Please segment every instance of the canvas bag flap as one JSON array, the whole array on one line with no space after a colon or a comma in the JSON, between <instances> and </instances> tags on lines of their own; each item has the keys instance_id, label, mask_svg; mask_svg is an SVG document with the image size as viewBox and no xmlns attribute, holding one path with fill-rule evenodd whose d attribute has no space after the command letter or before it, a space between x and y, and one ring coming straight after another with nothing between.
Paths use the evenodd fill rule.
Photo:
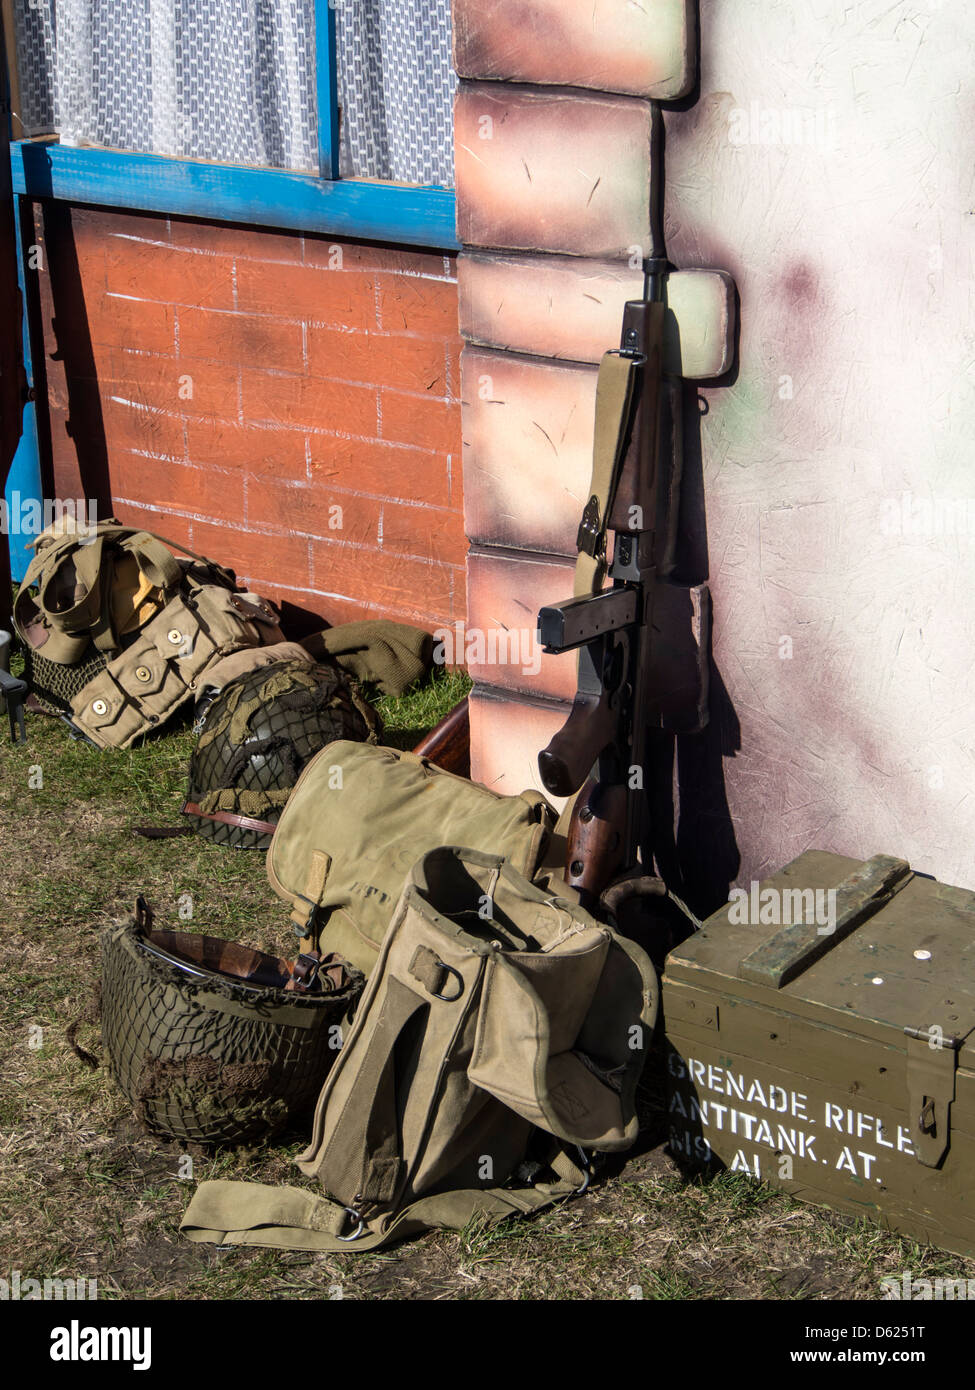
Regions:
<instances>
[{"instance_id":1,"label":"canvas bag flap","mask_svg":"<svg viewBox=\"0 0 975 1390\"><path fill-rule=\"evenodd\" d=\"M567 899L526 883L506 865L501 865L479 911L491 910L486 930L515 918L524 943L497 935L485 967L484 998L469 1069L469 1078L532 1123L570 1143L607 1152L629 1147L637 1137L634 1095L656 1020L658 993L655 971L645 954Z\"/></svg>"},{"instance_id":2,"label":"canvas bag flap","mask_svg":"<svg viewBox=\"0 0 975 1390\"><path fill-rule=\"evenodd\" d=\"M305 942L340 954L368 974L372 968L407 875L423 854L444 844L472 845L479 850L506 857L514 868L531 879L541 859L557 816L544 798L534 791L503 797L411 753L337 740L307 764L283 812L267 858L268 879L277 894L293 907L292 921Z\"/></svg>"}]
</instances>

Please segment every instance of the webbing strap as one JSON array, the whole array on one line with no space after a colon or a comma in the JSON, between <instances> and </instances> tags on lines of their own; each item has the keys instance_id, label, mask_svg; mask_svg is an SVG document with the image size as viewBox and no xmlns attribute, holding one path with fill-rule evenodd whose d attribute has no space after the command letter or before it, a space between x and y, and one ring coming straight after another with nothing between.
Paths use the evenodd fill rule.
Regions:
<instances>
[{"instance_id":1,"label":"webbing strap","mask_svg":"<svg viewBox=\"0 0 975 1390\"><path fill-rule=\"evenodd\" d=\"M309 857L303 893L294 893L293 898L294 905L290 920L302 932L312 936L316 908L320 906L332 860L328 854L319 850L312 850Z\"/></svg>"},{"instance_id":2,"label":"webbing strap","mask_svg":"<svg viewBox=\"0 0 975 1390\"><path fill-rule=\"evenodd\" d=\"M90 625L90 636L97 649L108 657L114 656L120 648L113 619L113 604L114 568L113 564L110 581L106 583L102 568L103 556L100 552L96 560L91 553L92 547L82 553L82 558L87 557L85 572L90 571L90 593L100 601L100 612L98 620ZM81 575L82 567L76 564L76 571Z\"/></svg>"},{"instance_id":3,"label":"webbing strap","mask_svg":"<svg viewBox=\"0 0 975 1390\"><path fill-rule=\"evenodd\" d=\"M228 1245L244 1244L316 1250L341 1250L349 1246L337 1238L348 1220L348 1214L343 1207L309 1191L287 1186L209 1180L199 1185L181 1222L181 1228L190 1240Z\"/></svg>"},{"instance_id":4,"label":"webbing strap","mask_svg":"<svg viewBox=\"0 0 975 1390\"><path fill-rule=\"evenodd\" d=\"M134 556L140 571L151 584L169 595L178 588L184 572L170 551L175 549L205 566L210 576L232 589L236 587L233 573L178 543L145 531L134 531L114 522L100 523L95 533L67 533L57 538L48 538L35 552L22 581L16 607L19 631L25 625L29 608L28 590L35 584L38 589L37 607L45 619L49 634L44 645L44 658L63 664L74 664L79 658L78 640L90 637L100 651L111 652L119 648L112 617L114 574L103 573L108 544ZM73 559L77 586L82 592L71 610L61 613L47 595L63 564Z\"/></svg>"},{"instance_id":5,"label":"webbing strap","mask_svg":"<svg viewBox=\"0 0 975 1390\"><path fill-rule=\"evenodd\" d=\"M153 586L168 592L178 586L182 576L182 570L174 556L161 539L146 531L141 531L120 540L119 548L134 555L140 571Z\"/></svg>"},{"instance_id":6,"label":"webbing strap","mask_svg":"<svg viewBox=\"0 0 975 1390\"><path fill-rule=\"evenodd\" d=\"M606 568L606 532L627 444L642 359L623 356L617 352L606 352L600 364L597 382L592 472L589 493L577 539L579 552L575 571L574 596L579 597L600 591Z\"/></svg>"},{"instance_id":7,"label":"webbing strap","mask_svg":"<svg viewBox=\"0 0 975 1390\"><path fill-rule=\"evenodd\" d=\"M402 1076L397 1077L397 1046L411 1019L428 1005L426 999L391 975L388 980L378 1024L367 1044L361 1065L355 1075L355 1106L345 1105L340 1122L317 1154L302 1164L307 1172L311 1167L328 1172L329 1187L341 1194L358 1194L367 1205L393 1206L406 1167L401 1157L400 1108L397 1081L402 1085Z\"/></svg>"},{"instance_id":8,"label":"webbing strap","mask_svg":"<svg viewBox=\"0 0 975 1390\"><path fill-rule=\"evenodd\" d=\"M437 1228L462 1229L475 1213L497 1222L511 1216L531 1214L577 1192L585 1182L585 1173L562 1152L551 1163L557 1174L555 1182L522 1187L451 1191L425 1197L401 1209L393 1218L381 1217L363 1226L359 1237L352 1239L357 1227L356 1215L337 1203L298 1188L212 1180L199 1185L179 1226L188 1239L197 1243L212 1242L221 1245L245 1245L349 1253L373 1250L413 1232Z\"/></svg>"},{"instance_id":9,"label":"webbing strap","mask_svg":"<svg viewBox=\"0 0 975 1390\"><path fill-rule=\"evenodd\" d=\"M219 575L232 590L237 587L231 570L191 550L184 543L173 541L155 533L141 532L132 537L132 543L145 537L154 543L159 543L159 550L153 545L151 553L155 557L156 563L167 570L171 561L176 568L173 584L178 582L182 575L182 570L171 555L165 560L161 553L162 549L168 547L170 551L174 550L205 566L210 572ZM127 534L127 528L118 527L112 535ZM140 560L140 569L144 567Z\"/></svg>"}]
</instances>

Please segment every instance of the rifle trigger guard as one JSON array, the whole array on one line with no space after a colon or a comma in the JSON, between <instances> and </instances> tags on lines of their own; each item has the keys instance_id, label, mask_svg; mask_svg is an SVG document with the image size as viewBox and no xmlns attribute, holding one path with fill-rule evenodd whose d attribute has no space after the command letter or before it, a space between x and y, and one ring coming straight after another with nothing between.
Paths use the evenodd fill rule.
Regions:
<instances>
[{"instance_id":1,"label":"rifle trigger guard","mask_svg":"<svg viewBox=\"0 0 975 1390\"><path fill-rule=\"evenodd\" d=\"M602 674L604 682L608 682L612 677L616 677L613 684L607 686L611 708L617 709L623 706L632 693L632 687L628 680L631 662L631 645L628 633L623 628L612 635L615 639L611 646L607 645L606 658L607 665Z\"/></svg>"}]
</instances>

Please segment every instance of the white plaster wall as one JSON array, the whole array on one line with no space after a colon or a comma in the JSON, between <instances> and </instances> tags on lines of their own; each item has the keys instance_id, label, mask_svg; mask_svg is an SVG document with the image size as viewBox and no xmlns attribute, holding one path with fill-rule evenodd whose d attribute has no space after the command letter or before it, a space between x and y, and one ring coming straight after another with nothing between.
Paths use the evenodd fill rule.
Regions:
<instances>
[{"instance_id":1,"label":"white plaster wall","mask_svg":"<svg viewBox=\"0 0 975 1390\"><path fill-rule=\"evenodd\" d=\"M741 858L739 883L762 876L811 846L863 857L887 851L950 883L975 889L975 295L973 289L975 130L975 7L963 0L893 3L889 0L701 0L702 90L693 108L666 112L667 250L677 266L708 265L733 272L741 293L740 375L732 386L702 389L711 409L700 424L717 665L741 725L740 751L722 765Z\"/></svg>"}]
</instances>

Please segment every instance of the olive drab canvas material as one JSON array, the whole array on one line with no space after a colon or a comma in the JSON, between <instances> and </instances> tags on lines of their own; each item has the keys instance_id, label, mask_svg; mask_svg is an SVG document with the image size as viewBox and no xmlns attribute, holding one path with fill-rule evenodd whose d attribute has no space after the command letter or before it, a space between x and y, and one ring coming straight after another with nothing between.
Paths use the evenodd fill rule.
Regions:
<instances>
[{"instance_id":1,"label":"olive drab canvas material","mask_svg":"<svg viewBox=\"0 0 975 1390\"><path fill-rule=\"evenodd\" d=\"M316 948L337 952L367 974L374 963L407 874L423 853L445 844L467 844L506 857L516 871L534 878L556 821L555 811L540 794L527 790L519 796L504 796L443 770L415 754L343 740L331 744L306 765L282 813L268 853L267 870L271 886L293 909L291 918L306 951Z\"/></svg>"},{"instance_id":2,"label":"olive drab canvas material","mask_svg":"<svg viewBox=\"0 0 975 1390\"><path fill-rule=\"evenodd\" d=\"M302 645L317 662L332 660L359 681L374 683L382 694L397 697L403 694L413 682L426 675L433 663L433 638L427 631L387 620L361 620L340 625L302 639Z\"/></svg>"},{"instance_id":3,"label":"olive drab canvas material","mask_svg":"<svg viewBox=\"0 0 975 1390\"><path fill-rule=\"evenodd\" d=\"M304 647L293 641L285 641L271 646L243 649L222 658L208 669L202 683L202 692L197 698L194 711L195 721L198 725L206 709L219 692L239 678L260 667L283 661L297 662L309 666L314 665L314 660Z\"/></svg>"},{"instance_id":4,"label":"olive drab canvas material","mask_svg":"<svg viewBox=\"0 0 975 1390\"><path fill-rule=\"evenodd\" d=\"M127 747L141 735L162 724L185 702L192 699L208 665L235 649L280 641L282 637L272 605L256 595L232 592L213 584L196 584L188 578L185 586L139 634L133 642L71 700L71 722L100 747Z\"/></svg>"},{"instance_id":5,"label":"olive drab canvas material","mask_svg":"<svg viewBox=\"0 0 975 1390\"><path fill-rule=\"evenodd\" d=\"M667 957L661 997L668 1047L670 1151L689 1166L744 1171L809 1201L873 1220L887 1229L967 1255L975 1254L975 895L912 872L905 860L879 855L867 862L811 850L768 879L733 891L731 901Z\"/></svg>"},{"instance_id":6,"label":"olive drab canvas material","mask_svg":"<svg viewBox=\"0 0 975 1390\"><path fill-rule=\"evenodd\" d=\"M34 555L15 603L14 622L26 648L28 681L44 707L65 714L76 728L98 747L124 747L166 721L184 702L193 699L208 668L233 651L282 641L276 613L266 600L238 589L232 572L187 551L188 559L177 559L163 538L109 521L88 529L57 522L36 539Z\"/></svg>"},{"instance_id":7,"label":"olive drab canvas material","mask_svg":"<svg viewBox=\"0 0 975 1390\"><path fill-rule=\"evenodd\" d=\"M319 1097L310 1145L297 1161L303 1173L320 1181L331 1201L306 1190L220 1182L201 1183L181 1224L191 1240L350 1252L369 1249L430 1227L462 1228L476 1212L494 1220L532 1211L586 1186L588 1166L585 1150L614 1151L629 1148L636 1136L635 1092L657 1016L657 981L652 965L640 949L588 915L570 895L561 898L530 882L501 857L446 845L423 855L408 877L350 1032Z\"/></svg>"}]
</instances>

